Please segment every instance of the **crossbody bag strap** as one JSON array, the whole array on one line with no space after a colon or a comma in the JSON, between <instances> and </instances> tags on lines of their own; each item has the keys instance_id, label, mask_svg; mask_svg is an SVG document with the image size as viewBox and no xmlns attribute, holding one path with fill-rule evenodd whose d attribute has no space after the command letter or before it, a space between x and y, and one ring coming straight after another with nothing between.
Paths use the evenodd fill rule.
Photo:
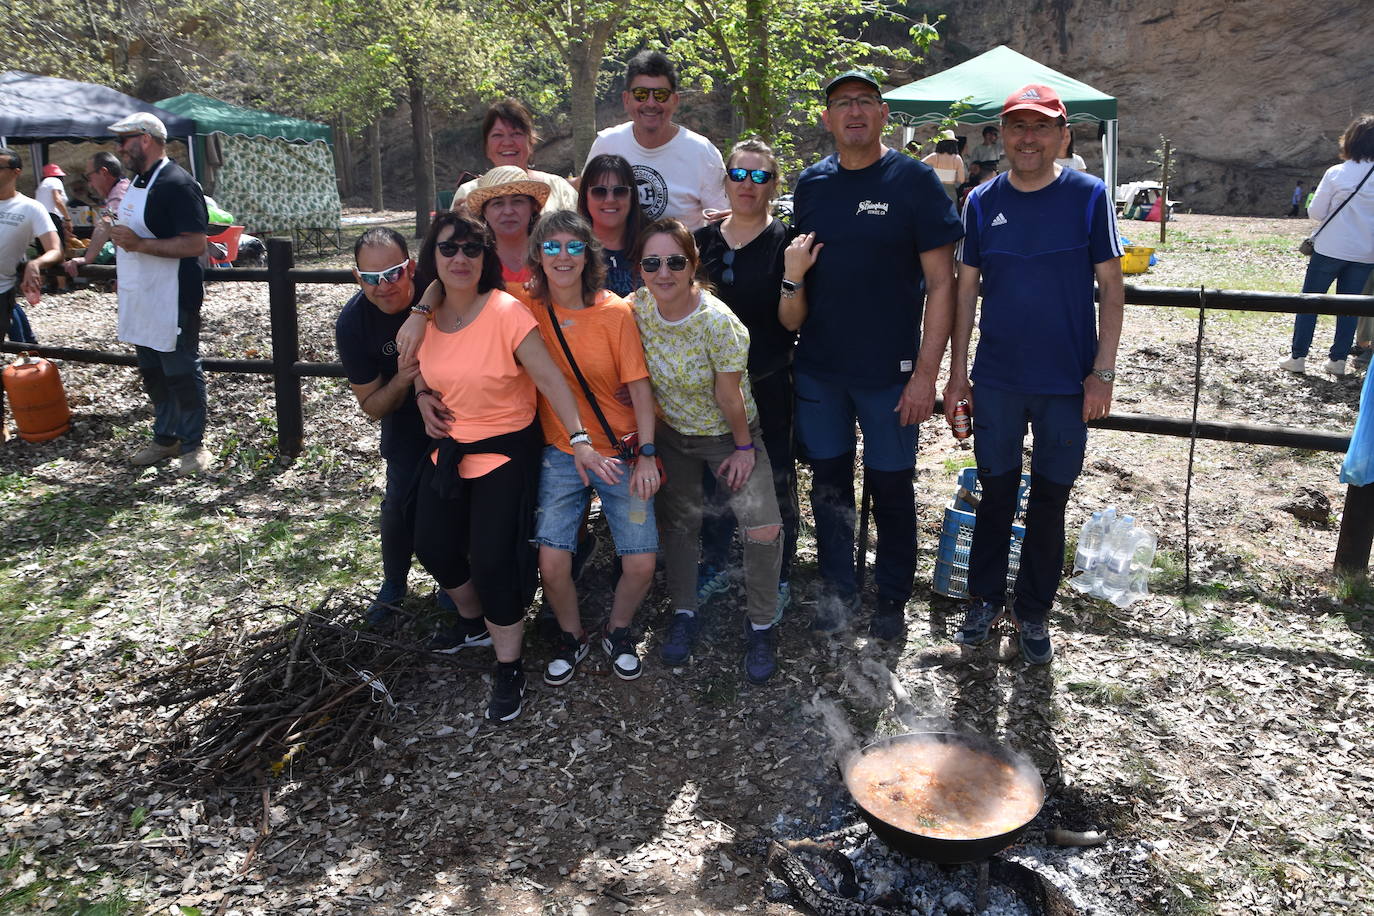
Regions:
<instances>
[{"instance_id":1,"label":"crossbody bag strap","mask_svg":"<svg viewBox=\"0 0 1374 916\"><path fill-rule=\"evenodd\" d=\"M1374 172L1374 165L1370 169L1355 187L1354 191L1336 208L1308 238L1313 240L1355 196L1356 197L1364 184Z\"/></svg>"},{"instance_id":2,"label":"crossbody bag strap","mask_svg":"<svg viewBox=\"0 0 1374 916\"><path fill-rule=\"evenodd\" d=\"M562 331L551 301L545 300L551 322L566 358L609 442L621 454L622 458L626 457L616 436L599 405L597 400L575 359Z\"/></svg>"}]
</instances>

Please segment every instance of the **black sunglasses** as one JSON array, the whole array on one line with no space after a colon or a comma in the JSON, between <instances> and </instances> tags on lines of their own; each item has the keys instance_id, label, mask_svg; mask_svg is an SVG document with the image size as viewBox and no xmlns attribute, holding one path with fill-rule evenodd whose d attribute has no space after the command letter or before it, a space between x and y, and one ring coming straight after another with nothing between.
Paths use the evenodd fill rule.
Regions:
<instances>
[{"instance_id":1,"label":"black sunglasses","mask_svg":"<svg viewBox=\"0 0 1374 916\"><path fill-rule=\"evenodd\" d=\"M481 256L485 249L480 242L470 240L460 243L450 239L438 242L436 246L438 253L445 257L454 257L460 250L466 258L475 259Z\"/></svg>"},{"instance_id":2,"label":"black sunglasses","mask_svg":"<svg viewBox=\"0 0 1374 916\"><path fill-rule=\"evenodd\" d=\"M660 87L654 88L643 87L641 86L628 90L635 100L639 102L644 102L652 95L655 101L659 103L666 103L673 93L672 89Z\"/></svg>"},{"instance_id":3,"label":"black sunglasses","mask_svg":"<svg viewBox=\"0 0 1374 916\"><path fill-rule=\"evenodd\" d=\"M656 256L650 256L641 259L640 264L641 270L646 273L655 273L660 269L665 259L669 270L676 272L680 272L686 269L689 260L683 255L670 255L666 259Z\"/></svg>"},{"instance_id":4,"label":"black sunglasses","mask_svg":"<svg viewBox=\"0 0 1374 916\"><path fill-rule=\"evenodd\" d=\"M731 168L726 171L729 179L734 182L744 182L746 178L756 184L760 185L770 182L775 176L774 172L761 169L755 169L749 170L741 168Z\"/></svg>"},{"instance_id":5,"label":"black sunglasses","mask_svg":"<svg viewBox=\"0 0 1374 916\"><path fill-rule=\"evenodd\" d=\"M631 189L626 185L605 186L596 185L588 187L589 196L598 200L603 200L609 197L616 199L627 198Z\"/></svg>"},{"instance_id":6,"label":"black sunglasses","mask_svg":"<svg viewBox=\"0 0 1374 916\"><path fill-rule=\"evenodd\" d=\"M735 278L733 266L735 260L736 250L732 248L728 248L724 255L722 261L724 268L721 279L723 284L728 285L733 285Z\"/></svg>"}]
</instances>

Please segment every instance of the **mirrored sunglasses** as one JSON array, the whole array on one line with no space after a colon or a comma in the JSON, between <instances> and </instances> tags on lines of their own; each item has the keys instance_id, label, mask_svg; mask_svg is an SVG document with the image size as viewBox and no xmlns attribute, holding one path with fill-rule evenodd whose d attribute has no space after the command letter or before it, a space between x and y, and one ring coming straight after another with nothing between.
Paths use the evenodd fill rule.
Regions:
<instances>
[{"instance_id":1,"label":"mirrored sunglasses","mask_svg":"<svg viewBox=\"0 0 1374 916\"><path fill-rule=\"evenodd\" d=\"M625 185L605 186L595 185L589 187L589 195L593 198L599 200L603 200L609 197L616 199L627 198L631 190L629 186Z\"/></svg>"},{"instance_id":2,"label":"mirrored sunglasses","mask_svg":"<svg viewBox=\"0 0 1374 916\"><path fill-rule=\"evenodd\" d=\"M683 255L670 255L666 259L656 256L650 256L641 259L640 264L641 270L646 273L657 273L665 260L670 271L679 272L685 270L688 264L688 259Z\"/></svg>"},{"instance_id":3,"label":"mirrored sunglasses","mask_svg":"<svg viewBox=\"0 0 1374 916\"><path fill-rule=\"evenodd\" d=\"M761 185L771 181L775 176L774 172L761 169L748 170L741 168L732 168L727 170L727 175L732 182L743 182L747 179L753 183Z\"/></svg>"},{"instance_id":4,"label":"mirrored sunglasses","mask_svg":"<svg viewBox=\"0 0 1374 916\"><path fill-rule=\"evenodd\" d=\"M639 102L645 102L651 95L657 103L666 103L673 93L673 90L664 87L650 88L641 86L629 90L633 98Z\"/></svg>"},{"instance_id":5,"label":"mirrored sunglasses","mask_svg":"<svg viewBox=\"0 0 1374 916\"><path fill-rule=\"evenodd\" d=\"M460 250L468 259L475 259L481 256L485 247L479 242L470 240L461 243L450 240L438 242L436 248L439 254L445 257L454 257Z\"/></svg>"},{"instance_id":6,"label":"mirrored sunglasses","mask_svg":"<svg viewBox=\"0 0 1374 916\"><path fill-rule=\"evenodd\" d=\"M406 258L403 262L380 271L357 271L362 283L372 286L377 286L383 283L392 283L397 281L402 275L406 266L410 264L410 259Z\"/></svg>"},{"instance_id":7,"label":"mirrored sunglasses","mask_svg":"<svg viewBox=\"0 0 1374 916\"><path fill-rule=\"evenodd\" d=\"M545 240L541 246L543 254L547 256L557 256L563 251L564 245L557 240ZM567 254L574 257L583 255L588 244L581 240L571 240L566 243Z\"/></svg>"}]
</instances>

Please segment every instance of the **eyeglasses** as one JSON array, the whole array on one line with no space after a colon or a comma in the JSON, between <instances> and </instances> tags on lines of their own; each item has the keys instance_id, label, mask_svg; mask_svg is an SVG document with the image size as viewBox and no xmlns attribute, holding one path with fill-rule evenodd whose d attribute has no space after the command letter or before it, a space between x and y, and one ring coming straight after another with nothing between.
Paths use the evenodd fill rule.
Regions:
<instances>
[{"instance_id":1,"label":"eyeglasses","mask_svg":"<svg viewBox=\"0 0 1374 916\"><path fill-rule=\"evenodd\" d=\"M732 248L726 250L722 260L724 268L721 279L723 284L728 285L733 285L735 277L733 269L733 265L735 260L736 250Z\"/></svg>"},{"instance_id":2,"label":"eyeglasses","mask_svg":"<svg viewBox=\"0 0 1374 916\"><path fill-rule=\"evenodd\" d=\"M358 271L359 277L363 283L372 286L378 286L384 283L394 283L401 277L406 266L410 264L410 259L406 258L403 262L380 271Z\"/></svg>"},{"instance_id":3,"label":"eyeglasses","mask_svg":"<svg viewBox=\"0 0 1374 916\"><path fill-rule=\"evenodd\" d=\"M629 90L632 97L639 102L645 102L651 95L657 103L666 103L674 92L672 89L660 87L654 88L639 86Z\"/></svg>"},{"instance_id":4,"label":"eyeglasses","mask_svg":"<svg viewBox=\"0 0 1374 916\"><path fill-rule=\"evenodd\" d=\"M641 259L640 264L641 270L646 273L656 273L660 268L665 260L669 269L675 272L680 272L686 269L689 260L683 255L670 255L666 259L656 256L650 256Z\"/></svg>"},{"instance_id":5,"label":"eyeglasses","mask_svg":"<svg viewBox=\"0 0 1374 916\"><path fill-rule=\"evenodd\" d=\"M609 197L615 199L627 198L630 192L631 188L626 185L604 186L596 185L588 187L589 196L598 200L603 200Z\"/></svg>"},{"instance_id":6,"label":"eyeglasses","mask_svg":"<svg viewBox=\"0 0 1374 916\"><path fill-rule=\"evenodd\" d=\"M856 97L844 97L827 99L827 107L835 109L845 109L856 108L866 111L874 110L882 103L877 95L864 95Z\"/></svg>"},{"instance_id":7,"label":"eyeglasses","mask_svg":"<svg viewBox=\"0 0 1374 916\"><path fill-rule=\"evenodd\" d=\"M760 185L768 183L775 177L775 172L759 169L729 168L727 172L728 178L733 182L743 182L747 179L753 183Z\"/></svg>"},{"instance_id":8,"label":"eyeglasses","mask_svg":"<svg viewBox=\"0 0 1374 916\"><path fill-rule=\"evenodd\" d=\"M1032 122L1014 122L1006 124L1003 129L1013 135L1033 134L1038 137L1046 137L1059 130L1060 125L1053 121L1034 121Z\"/></svg>"},{"instance_id":9,"label":"eyeglasses","mask_svg":"<svg viewBox=\"0 0 1374 916\"><path fill-rule=\"evenodd\" d=\"M94 177L99 174L99 170L83 173L83 177L88 183L92 181Z\"/></svg>"},{"instance_id":10,"label":"eyeglasses","mask_svg":"<svg viewBox=\"0 0 1374 916\"><path fill-rule=\"evenodd\" d=\"M482 243L470 240L461 243L451 240L438 241L436 248L439 254L445 257L454 257L460 250L466 258L475 259L481 256L485 249Z\"/></svg>"},{"instance_id":11,"label":"eyeglasses","mask_svg":"<svg viewBox=\"0 0 1374 916\"><path fill-rule=\"evenodd\" d=\"M542 243L541 249L544 255L552 257L560 254L564 249L564 245L556 240L547 240ZM583 255L588 244L581 240L571 240L566 243L566 250L568 255L574 257Z\"/></svg>"}]
</instances>

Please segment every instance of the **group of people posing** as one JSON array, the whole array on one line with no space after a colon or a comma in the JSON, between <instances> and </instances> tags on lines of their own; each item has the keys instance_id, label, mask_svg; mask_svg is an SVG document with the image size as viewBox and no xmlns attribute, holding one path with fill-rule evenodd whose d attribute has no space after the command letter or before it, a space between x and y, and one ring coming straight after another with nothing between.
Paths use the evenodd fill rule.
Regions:
<instances>
[{"instance_id":1,"label":"group of people posing","mask_svg":"<svg viewBox=\"0 0 1374 916\"><path fill-rule=\"evenodd\" d=\"M781 179L773 152L760 140L741 141L724 160L709 141L672 121L679 93L672 63L655 51L629 61L623 99L630 121L600 133L576 185L529 166L537 135L527 109L510 99L491 107L483 126L490 171L457 190L453 211L437 215L413 259L403 238L389 229L371 229L354 246L359 291L339 314L336 340L350 383L365 413L381 420L387 484L381 520L384 581L368 619L381 622L405 594L412 553L436 580L448 619L431 644L437 652L491 645L497 665L485 714L502 722L520 715L527 683L522 661L525 615L539 580L558 631L543 681L564 685L595 646L623 680L642 674L634 622L661 552L671 608L658 651L667 666L683 664L697 648L701 605L729 587L728 555L738 527L745 593L743 673L754 684L769 682L777 671L777 630L788 604L798 522L797 459L810 463L819 570L813 630L827 634L848 627L861 609L854 562L856 423L878 536L869 635L887 641L904 635L916 564L915 464L917 425L932 414L939 365L952 338L953 360L945 404L973 400L967 350L981 284L984 302L974 421L983 498L976 532L969 602L959 641L981 643L1012 607L1027 661L1044 664L1054 654L1045 623L1062 567L1065 503L1081 464L1088 420L1108 412L1123 296L1112 204L1100 181L1054 164L1066 131L1064 106L1048 87L1029 86L1003 110L1011 170L976 190L960 218L932 168L881 143L888 112L875 79L861 70L841 73L826 84L823 119L837 152L802 172L790 230L769 213ZM613 603L594 633L585 624L573 573L595 493L618 555ZM1008 533L1027 422L1035 431L1030 517L1013 604L1006 594ZM1102 288L1101 321L1093 300L1094 277Z\"/></svg>"}]
</instances>

